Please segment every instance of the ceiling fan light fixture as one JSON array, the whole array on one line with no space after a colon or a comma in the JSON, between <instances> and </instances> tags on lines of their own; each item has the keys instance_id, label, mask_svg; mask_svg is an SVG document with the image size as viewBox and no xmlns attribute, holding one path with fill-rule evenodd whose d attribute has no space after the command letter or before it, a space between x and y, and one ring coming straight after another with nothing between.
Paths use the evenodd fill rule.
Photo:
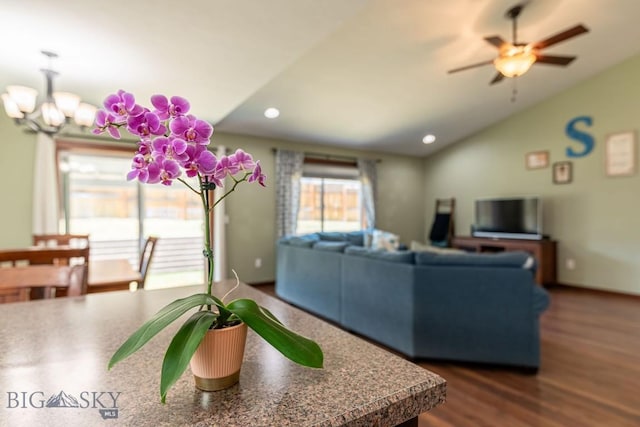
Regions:
<instances>
[{"instance_id":1,"label":"ceiling fan light fixture","mask_svg":"<svg viewBox=\"0 0 640 427\"><path fill-rule=\"evenodd\" d=\"M529 46L512 46L510 48L504 49L494 61L494 65L497 70L506 77L517 77L522 75L527 72L534 63L537 58Z\"/></svg>"}]
</instances>

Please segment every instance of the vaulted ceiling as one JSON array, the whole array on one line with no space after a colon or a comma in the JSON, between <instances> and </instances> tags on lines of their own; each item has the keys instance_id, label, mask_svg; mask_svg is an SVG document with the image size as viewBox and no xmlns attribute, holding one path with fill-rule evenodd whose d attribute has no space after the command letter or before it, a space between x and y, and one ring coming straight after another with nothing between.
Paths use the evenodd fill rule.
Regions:
<instances>
[{"instance_id":1,"label":"vaulted ceiling","mask_svg":"<svg viewBox=\"0 0 640 427\"><path fill-rule=\"evenodd\" d=\"M74 92L90 103L99 104L105 95L121 88L134 93L144 104L152 94L181 95L191 100L193 113L210 121L220 131L419 156L423 156L459 140L590 77L640 52L640 1L634 0L528 0L518 22L519 41L538 41L580 23L591 31L548 48L545 54L578 56L567 68L537 64L524 76L489 85L496 72L492 64L449 75L446 70L492 59L498 51L482 38L495 35L511 41L511 24L504 13L518 1L494 0L231 0L140 1L50 0L0 0L0 36L3 41L0 58L0 89L9 84L22 84L44 91L43 77L39 71L46 63L39 50L52 50L61 55L53 66L61 73L55 81L56 89ZM280 109L282 115L271 121L262 114L271 105ZM427 146L421 142L427 132L437 136L436 142ZM510 102L516 80L517 101Z\"/></svg>"}]
</instances>

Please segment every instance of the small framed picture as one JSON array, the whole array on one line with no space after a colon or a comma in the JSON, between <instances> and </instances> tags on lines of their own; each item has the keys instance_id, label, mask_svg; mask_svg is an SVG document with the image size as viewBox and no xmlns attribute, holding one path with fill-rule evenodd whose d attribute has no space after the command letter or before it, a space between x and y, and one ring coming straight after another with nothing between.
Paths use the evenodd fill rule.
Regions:
<instances>
[{"instance_id":1,"label":"small framed picture","mask_svg":"<svg viewBox=\"0 0 640 427\"><path fill-rule=\"evenodd\" d=\"M525 159L526 168L530 170L535 169L539 169L548 167L549 163L549 151L537 151L535 152L530 152L526 154Z\"/></svg>"},{"instance_id":2,"label":"small framed picture","mask_svg":"<svg viewBox=\"0 0 640 427\"><path fill-rule=\"evenodd\" d=\"M627 176L635 174L636 161L635 132L623 132L609 135L606 140L605 149L605 167L607 176Z\"/></svg>"},{"instance_id":3,"label":"small framed picture","mask_svg":"<svg viewBox=\"0 0 640 427\"><path fill-rule=\"evenodd\" d=\"M564 161L560 162L553 163L553 184L566 184L571 183L572 179L572 163L568 161Z\"/></svg>"}]
</instances>

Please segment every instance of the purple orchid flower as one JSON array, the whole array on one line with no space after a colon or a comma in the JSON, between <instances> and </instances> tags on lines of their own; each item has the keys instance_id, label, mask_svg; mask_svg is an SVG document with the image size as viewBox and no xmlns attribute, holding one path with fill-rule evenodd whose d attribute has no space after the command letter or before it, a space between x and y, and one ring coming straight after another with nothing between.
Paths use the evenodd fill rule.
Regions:
<instances>
[{"instance_id":1,"label":"purple orchid flower","mask_svg":"<svg viewBox=\"0 0 640 427\"><path fill-rule=\"evenodd\" d=\"M214 154L207 150L205 146L199 145L188 145L185 154L187 155L187 159L180 164L185 170L188 177L193 177L199 174L207 176L211 175L215 170L218 160Z\"/></svg>"},{"instance_id":2,"label":"purple orchid flower","mask_svg":"<svg viewBox=\"0 0 640 427\"><path fill-rule=\"evenodd\" d=\"M174 179L178 178L181 174L180 166L175 160L171 159L164 159L162 162L158 162L161 169L159 179L160 177L160 181L163 185L170 186Z\"/></svg>"},{"instance_id":3,"label":"purple orchid flower","mask_svg":"<svg viewBox=\"0 0 640 427\"><path fill-rule=\"evenodd\" d=\"M184 98L177 96L171 97L170 101L163 95L153 95L151 98L152 105L157 109L153 111L160 119L164 120L181 116L186 115L190 108L189 102Z\"/></svg>"},{"instance_id":4,"label":"purple orchid flower","mask_svg":"<svg viewBox=\"0 0 640 427\"><path fill-rule=\"evenodd\" d=\"M247 153L241 149L237 149L235 153L229 157L234 159L232 161L238 166L240 170L250 170L254 168L255 164L251 155Z\"/></svg>"},{"instance_id":5,"label":"purple orchid flower","mask_svg":"<svg viewBox=\"0 0 640 427\"><path fill-rule=\"evenodd\" d=\"M234 177L243 170L245 174L236 180L236 184L245 181L250 183L255 182L264 187L266 180L259 161L254 161L252 155L238 148L233 155L218 158L206 148L213 133L213 127L207 122L189 114L190 104L185 98L174 96L169 99L163 95L154 95L151 100L155 110L150 110L135 103L133 94L120 90L115 94L109 95L104 102L104 109L97 112L95 133L100 134L106 131L115 139L120 139L119 128L125 124L130 133L139 136L138 148L132 162L132 166L127 175L128 180L137 180L148 184L161 183L168 186L184 172L189 177L198 177L202 182L209 181L221 188L227 175ZM168 127L171 133L166 137Z\"/></svg>"},{"instance_id":6,"label":"purple orchid flower","mask_svg":"<svg viewBox=\"0 0 640 427\"><path fill-rule=\"evenodd\" d=\"M137 116L130 116L127 120L127 130L131 133L139 136L143 138L147 138L151 135L164 135L168 129L161 123L159 116L154 113L147 111Z\"/></svg>"},{"instance_id":7,"label":"purple orchid flower","mask_svg":"<svg viewBox=\"0 0 640 427\"><path fill-rule=\"evenodd\" d=\"M141 139L138 143L138 149L135 154L139 154L145 156L145 158L151 156L152 152L152 145L151 147L152 141L149 139Z\"/></svg>"},{"instance_id":8,"label":"purple orchid flower","mask_svg":"<svg viewBox=\"0 0 640 427\"><path fill-rule=\"evenodd\" d=\"M218 161L213 175L216 180L222 181L228 174L232 176L238 173L240 169L237 162L233 156L222 156Z\"/></svg>"},{"instance_id":9,"label":"purple orchid flower","mask_svg":"<svg viewBox=\"0 0 640 427\"><path fill-rule=\"evenodd\" d=\"M189 115L187 116L180 116L171 121L170 126L171 132L176 136L182 138L186 141L202 145L206 145L210 143L210 138L213 132L213 127L205 121L198 119L195 116Z\"/></svg>"},{"instance_id":10,"label":"purple orchid flower","mask_svg":"<svg viewBox=\"0 0 640 427\"><path fill-rule=\"evenodd\" d=\"M120 139L120 133L117 125L116 124L116 119L114 115L103 110L99 110L96 114L95 122L97 127L91 131L95 134L100 134L107 130L111 136L115 139Z\"/></svg>"},{"instance_id":11,"label":"purple orchid flower","mask_svg":"<svg viewBox=\"0 0 640 427\"><path fill-rule=\"evenodd\" d=\"M247 181L250 183L256 181L261 185L261 186L266 187L265 183L266 177L266 175L262 173L260 164L260 160L255 163L255 167L252 173L249 177Z\"/></svg>"},{"instance_id":12,"label":"purple orchid flower","mask_svg":"<svg viewBox=\"0 0 640 427\"><path fill-rule=\"evenodd\" d=\"M186 152L188 145L184 140L177 138L158 137L152 142L153 154L157 156L161 156L165 158L180 161L185 161L189 158Z\"/></svg>"},{"instance_id":13,"label":"purple orchid flower","mask_svg":"<svg viewBox=\"0 0 640 427\"><path fill-rule=\"evenodd\" d=\"M129 116L136 116L142 114L144 111L143 107L135 103L135 98L133 94L126 92L122 90L118 90L117 94L110 95L105 99L104 104L105 109L113 114L118 124L125 123Z\"/></svg>"},{"instance_id":14,"label":"purple orchid flower","mask_svg":"<svg viewBox=\"0 0 640 427\"><path fill-rule=\"evenodd\" d=\"M156 158L156 161L149 163L147 167L148 175L146 183L151 184L159 183L161 180L162 164Z\"/></svg>"},{"instance_id":15,"label":"purple orchid flower","mask_svg":"<svg viewBox=\"0 0 640 427\"><path fill-rule=\"evenodd\" d=\"M127 175L127 180L132 180L137 179L141 182L147 182L149 174L147 169L147 165L146 160L144 156L140 154L136 154L133 159L132 164L132 169Z\"/></svg>"}]
</instances>

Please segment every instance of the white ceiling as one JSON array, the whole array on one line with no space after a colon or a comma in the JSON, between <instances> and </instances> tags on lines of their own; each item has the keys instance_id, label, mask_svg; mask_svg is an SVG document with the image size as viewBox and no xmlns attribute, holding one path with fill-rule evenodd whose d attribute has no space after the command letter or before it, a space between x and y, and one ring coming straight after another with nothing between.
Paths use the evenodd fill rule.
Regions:
<instances>
[{"instance_id":1,"label":"white ceiling","mask_svg":"<svg viewBox=\"0 0 640 427\"><path fill-rule=\"evenodd\" d=\"M496 71L490 65L449 75L449 69L492 59L498 51L482 39L496 34L511 41L511 23L503 15L517 0L193 0L176 1L90 0L0 0L0 89L9 84L23 84L44 90L43 76L38 70L47 64L39 50L53 50L60 55L53 67L60 72L55 89L75 92L88 102L99 104L106 95L121 88L133 93L146 105L151 94L181 95L191 100L193 113L212 122L221 131L420 156L424 156L567 88L640 52L640 0L529 0L519 20L519 41L537 41L581 23L591 31L546 49L546 54L579 56L566 68L537 64L517 82L517 101L511 103L512 79L488 86ZM271 105L281 109L280 117L272 121L263 117L263 110ZM420 141L427 132L437 135L437 142L428 146Z\"/></svg>"}]
</instances>

